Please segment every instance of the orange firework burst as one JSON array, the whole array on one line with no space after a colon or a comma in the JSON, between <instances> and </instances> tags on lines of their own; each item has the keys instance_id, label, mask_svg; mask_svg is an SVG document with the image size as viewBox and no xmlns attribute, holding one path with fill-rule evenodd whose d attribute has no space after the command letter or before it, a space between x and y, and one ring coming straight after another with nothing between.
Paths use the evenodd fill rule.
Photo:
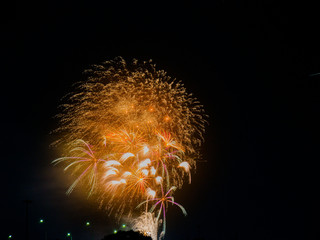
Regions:
<instances>
[{"instance_id":1,"label":"orange firework burst","mask_svg":"<svg viewBox=\"0 0 320 240\"><path fill-rule=\"evenodd\" d=\"M171 189L175 186L181 188L186 178L191 184L191 170L195 168L196 161L199 157L198 148L203 140L203 133L207 122L203 107L192 95L187 93L181 81L169 78L165 71L157 70L152 61L140 63L136 60L128 64L121 57L114 60L106 61L85 71L87 81L79 84L76 92L71 95L69 102L63 105L63 111L59 116L62 125L56 130L64 134L56 143L65 146L65 156L54 161L55 164L60 163L66 163L66 169L72 169L77 178L68 191L69 194L80 181L89 185L89 194L94 196L109 212L113 212L120 218L124 213L130 216L140 202L147 202L151 199L156 199L163 194L163 189ZM81 144L75 147L74 143Z\"/></svg>"}]
</instances>

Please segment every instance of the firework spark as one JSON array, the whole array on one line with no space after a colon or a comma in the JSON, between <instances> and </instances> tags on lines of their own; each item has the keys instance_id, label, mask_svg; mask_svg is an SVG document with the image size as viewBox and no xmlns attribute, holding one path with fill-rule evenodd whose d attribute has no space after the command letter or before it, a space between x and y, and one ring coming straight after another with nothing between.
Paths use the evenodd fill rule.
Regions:
<instances>
[{"instance_id":1,"label":"firework spark","mask_svg":"<svg viewBox=\"0 0 320 240\"><path fill-rule=\"evenodd\" d=\"M100 65L94 65L91 69L84 71L88 81L80 83L75 93L71 94L67 103L62 105L63 111L59 116L61 124L57 130L63 137L55 143L64 146L64 156L54 161L54 164L66 164L65 170L71 169L76 178L68 190L68 195L80 182L89 187L88 194L99 201L101 207L107 210L109 214L114 213L119 220L125 213L128 217L133 216L133 211L142 204L146 204L146 208L136 224L147 219L157 225L163 219L163 229L161 237L165 234L165 215L167 203L178 205L185 215L187 213L181 205L174 202L172 194L176 187L181 188L186 180L191 184L191 170L196 168L196 160L200 158L199 147L203 141L203 133L207 122L202 105L190 94L186 90L181 81L169 78L165 71L157 70L155 65L151 61L140 63L136 60L128 64L121 57L114 60L105 62ZM160 205L155 223L147 212L152 212ZM148 202L157 201L149 209ZM168 189L165 194L163 189Z\"/></svg>"}]
</instances>

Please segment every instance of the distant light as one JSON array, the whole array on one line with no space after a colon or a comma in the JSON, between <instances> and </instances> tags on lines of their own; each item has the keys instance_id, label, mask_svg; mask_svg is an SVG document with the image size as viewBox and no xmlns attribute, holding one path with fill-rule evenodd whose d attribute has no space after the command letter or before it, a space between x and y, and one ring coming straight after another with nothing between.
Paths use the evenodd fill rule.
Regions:
<instances>
[{"instance_id":1,"label":"distant light","mask_svg":"<svg viewBox=\"0 0 320 240\"><path fill-rule=\"evenodd\" d=\"M86 226L90 226L90 222L86 222Z\"/></svg>"},{"instance_id":2,"label":"distant light","mask_svg":"<svg viewBox=\"0 0 320 240\"><path fill-rule=\"evenodd\" d=\"M125 228L127 226L124 224L123 223L122 228Z\"/></svg>"},{"instance_id":3,"label":"distant light","mask_svg":"<svg viewBox=\"0 0 320 240\"><path fill-rule=\"evenodd\" d=\"M44 223L44 220L42 219L39 220L40 223Z\"/></svg>"},{"instance_id":4,"label":"distant light","mask_svg":"<svg viewBox=\"0 0 320 240\"><path fill-rule=\"evenodd\" d=\"M70 235L71 237L71 233L67 233L68 238Z\"/></svg>"},{"instance_id":5,"label":"distant light","mask_svg":"<svg viewBox=\"0 0 320 240\"><path fill-rule=\"evenodd\" d=\"M12 235L10 235L9 234L8 239L11 239L12 237Z\"/></svg>"},{"instance_id":6,"label":"distant light","mask_svg":"<svg viewBox=\"0 0 320 240\"><path fill-rule=\"evenodd\" d=\"M115 235L117 232L117 230L116 230L113 231Z\"/></svg>"}]
</instances>

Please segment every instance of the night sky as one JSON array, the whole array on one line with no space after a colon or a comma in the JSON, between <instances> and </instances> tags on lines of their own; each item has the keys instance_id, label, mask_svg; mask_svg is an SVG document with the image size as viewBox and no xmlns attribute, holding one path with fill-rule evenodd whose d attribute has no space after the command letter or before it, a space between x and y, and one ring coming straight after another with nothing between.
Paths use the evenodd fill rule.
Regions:
<instances>
[{"instance_id":1,"label":"night sky","mask_svg":"<svg viewBox=\"0 0 320 240\"><path fill-rule=\"evenodd\" d=\"M192 240L196 237L218 240L249 240L320 239L319 156L319 82L320 62L319 13L316 7L301 1L299 5L280 3L276 1L238 1L218 0L209 5L200 2L175 4L161 1L144 3L135 2L93 1L13 1L7 6L2 8L1 25L1 56L2 60L1 95L1 180L2 184L1 211L1 239L6 239L10 233L14 239L25 239L25 200L32 200L29 209L30 239L44 239L45 230L49 239L66 239L66 233L71 232L74 240L99 240L119 226L79 190L67 197L65 192L73 180L59 168L51 166L50 162L58 157L58 151L48 146L57 138L49 133L58 126L58 120L53 117L59 113L58 106L62 103L61 98L74 89L73 84L83 79L82 72L91 65L120 56L129 61L134 58L141 60L153 59L159 69L165 69L170 76L183 80L187 89L197 97L210 117L202 149L203 159L199 162L191 184L176 192L175 199L186 208L189 216L185 217L178 210L170 207L167 217L167 240ZM90 229L85 226L86 220L91 222ZM45 224L38 224L40 218L45 219Z\"/></svg>"}]
</instances>

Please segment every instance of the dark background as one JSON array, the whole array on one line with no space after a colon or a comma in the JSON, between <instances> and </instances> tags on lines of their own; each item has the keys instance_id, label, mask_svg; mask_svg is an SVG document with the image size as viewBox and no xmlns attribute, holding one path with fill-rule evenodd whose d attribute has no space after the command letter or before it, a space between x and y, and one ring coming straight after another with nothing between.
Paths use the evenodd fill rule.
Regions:
<instances>
[{"instance_id":1,"label":"dark background","mask_svg":"<svg viewBox=\"0 0 320 240\"><path fill-rule=\"evenodd\" d=\"M191 239L198 236L207 239L260 239L320 239L319 216L319 91L320 75L311 75L320 72L319 23L319 14L315 5L302 1L298 4L276 1L240 1L216 0L209 5L197 1L193 3L138 2L58 1L38 1L12 1L1 9L1 56L2 60L1 93L1 181L2 185L1 204L1 239L6 239L10 233L17 239L24 239L25 229L25 199L33 200L29 208L30 218L30 239L43 239L46 229L49 239L65 239L66 233L71 232L74 240L100 239L119 226L82 193L77 191L68 197L64 194L72 179L62 173L62 169L52 167L49 163L57 157L57 152L48 146L54 139L50 132L57 127L57 120L52 117L59 112L57 107L62 97L73 89L72 84L82 79L82 71L95 63L121 56L129 61L133 58L144 60L153 59L159 69L165 69L169 75L184 81L185 85L203 104L210 118L202 150L204 161L199 163L191 185L187 185L175 195L177 201L187 209L188 217L184 218L178 209L169 208L166 240ZM45 219L45 225L37 224L41 217ZM90 228L85 227L86 220L91 222Z\"/></svg>"}]
</instances>

